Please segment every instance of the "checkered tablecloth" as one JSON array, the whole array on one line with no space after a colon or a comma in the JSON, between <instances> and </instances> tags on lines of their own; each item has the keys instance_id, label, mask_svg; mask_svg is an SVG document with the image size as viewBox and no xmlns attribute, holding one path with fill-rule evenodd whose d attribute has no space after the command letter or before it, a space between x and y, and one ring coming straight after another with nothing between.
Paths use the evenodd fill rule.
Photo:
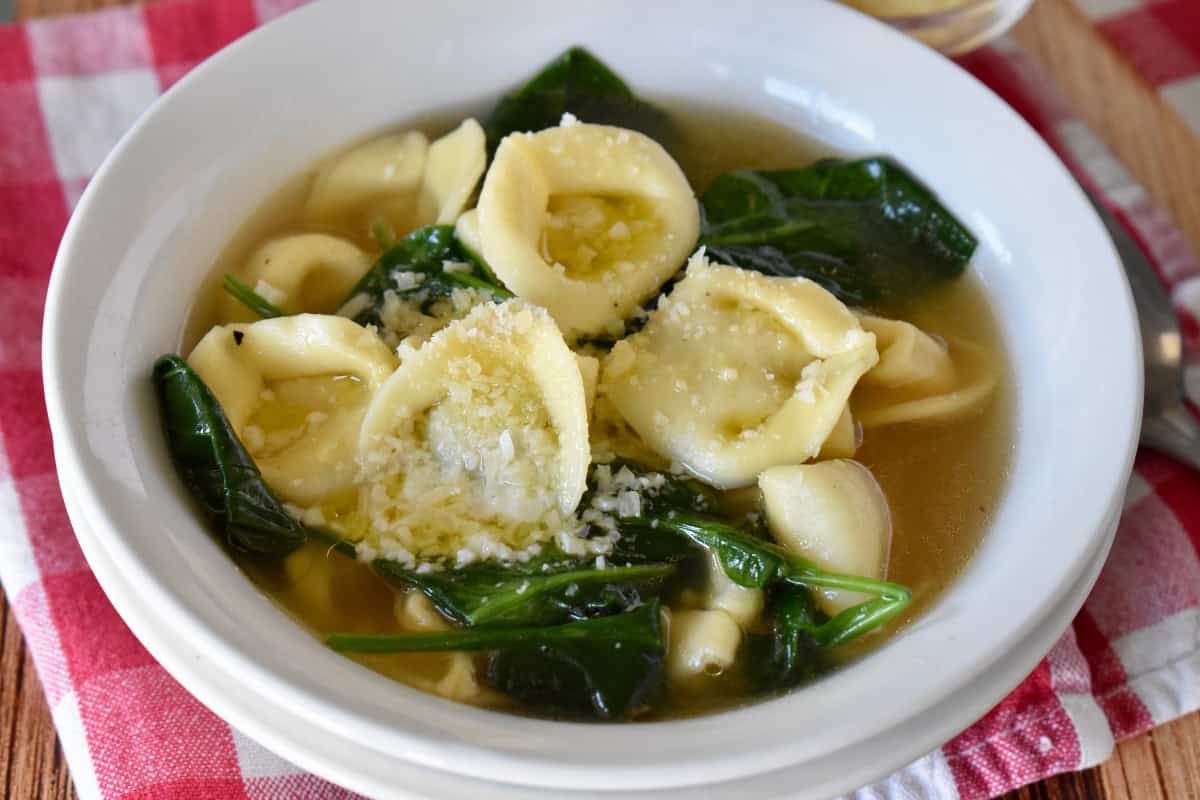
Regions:
<instances>
[{"instance_id":1,"label":"checkered tablecloth","mask_svg":"<svg viewBox=\"0 0 1200 800\"><path fill-rule=\"evenodd\" d=\"M0 27L0 579L25 632L81 798L129 799L344 798L350 794L287 763L232 729L191 697L142 648L111 608L77 547L59 494L41 390L39 332L48 273L67 218L89 177L122 133L161 92L218 47L296 4L294 0L166 0L146 6ZM1200 478L1152 452L1140 454L1111 560L1074 625L1033 673L993 711L938 750L861 793L864 798L985 798L1051 774L1086 767L1109 757L1114 742L1200 707ZM1198 268L1181 234L1054 92L1046 78L1011 42L1003 41L964 60L964 64L1018 109L1133 231L1178 299L1193 360L1200 331L1188 309L1200 310ZM1132 9L1128 0L1089 0L1104 14L1159 15L1197 0L1155 3ZM1168 98L1196 91L1172 88L1184 72L1176 58L1160 71Z\"/></svg>"}]
</instances>

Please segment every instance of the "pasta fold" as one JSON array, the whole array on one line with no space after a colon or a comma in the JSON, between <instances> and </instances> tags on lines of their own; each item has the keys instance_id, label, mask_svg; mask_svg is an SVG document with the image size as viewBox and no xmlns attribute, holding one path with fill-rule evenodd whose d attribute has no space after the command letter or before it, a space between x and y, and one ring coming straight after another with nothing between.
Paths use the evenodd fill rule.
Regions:
<instances>
[{"instance_id":1,"label":"pasta fold","mask_svg":"<svg viewBox=\"0 0 1200 800\"><path fill-rule=\"evenodd\" d=\"M507 287L527 300L547 308L569 338L616 328L676 272L694 246L699 230L699 208L683 172L661 146L641 133L614 127L574 123L529 134L511 134L502 141L485 178L477 207L478 236L482 254Z\"/></svg>"},{"instance_id":2,"label":"pasta fold","mask_svg":"<svg viewBox=\"0 0 1200 800\"><path fill-rule=\"evenodd\" d=\"M763 470L779 464L799 463L816 456L837 425L856 382L877 360L874 338L840 302L818 285L805 279L772 277L727 266L711 266L700 255L692 259L685 277L651 315L643 330L617 343L604 362L601 389L629 424L652 448L714 486L727 489L751 485Z\"/></svg>"},{"instance_id":3,"label":"pasta fold","mask_svg":"<svg viewBox=\"0 0 1200 800\"><path fill-rule=\"evenodd\" d=\"M486 168L485 132L475 119L467 119L454 130L431 143L422 133L414 131L377 137L354 148L337 158L318 174L306 204L305 217L309 224L337 227L363 236L376 222L386 225L397 238L423 226L435 224L453 224L466 207Z\"/></svg>"},{"instance_id":4,"label":"pasta fold","mask_svg":"<svg viewBox=\"0 0 1200 800\"><path fill-rule=\"evenodd\" d=\"M668 629L667 674L673 680L686 681L705 676L714 677L723 673L734 664L742 639L742 629L729 614L721 610L677 610L670 613Z\"/></svg>"},{"instance_id":5,"label":"pasta fold","mask_svg":"<svg viewBox=\"0 0 1200 800\"><path fill-rule=\"evenodd\" d=\"M881 579L886 577L892 532L890 511L885 495L870 471L857 461L838 459L811 464L774 467L763 472L759 480L769 527L774 537L788 549L829 571L850 575ZM831 615L870 598L860 593L830 589L814 591L816 602Z\"/></svg>"},{"instance_id":6,"label":"pasta fold","mask_svg":"<svg viewBox=\"0 0 1200 800\"><path fill-rule=\"evenodd\" d=\"M198 343L187 359L216 397L238 436L248 448L268 484L284 500L308 507L352 486L357 472L357 433L370 395L380 387L396 367L396 355L373 333L342 317L311 314L300 315L215 327Z\"/></svg>"},{"instance_id":7,"label":"pasta fold","mask_svg":"<svg viewBox=\"0 0 1200 800\"><path fill-rule=\"evenodd\" d=\"M358 434L365 487L360 506L369 516L375 544L399 559L456 557L469 561L481 554L472 549L475 541L489 541L488 547L524 549L558 533L583 496L590 458L585 387L579 361L566 345L552 318L543 310L515 300L500 304L484 304L439 332L417 350L402 348L402 364L374 397Z\"/></svg>"},{"instance_id":8,"label":"pasta fold","mask_svg":"<svg viewBox=\"0 0 1200 800\"><path fill-rule=\"evenodd\" d=\"M486 168L486 136L477 120L468 118L453 131L432 143L429 148L422 183L422 190L419 213L423 224L453 224L463 212Z\"/></svg>"},{"instance_id":9,"label":"pasta fold","mask_svg":"<svg viewBox=\"0 0 1200 800\"><path fill-rule=\"evenodd\" d=\"M417 204L429 146L428 139L421 132L411 131L374 138L353 148L333 161L318 174L305 206L305 218L308 223L348 229L364 236L374 222L388 224L398 237L419 226Z\"/></svg>"},{"instance_id":10,"label":"pasta fold","mask_svg":"<svg viewBox=\"0 0 1200 800\"><path fill-rule=\"evenodd\" d=\"M875 334L880 355L879 363L866 374L852 397L851 404L856 418L866 428L904 422L953 419L978 409L996 388L999 370L984 349L962 339L952 338L943 343L908 322L859 313L861 326Z\"/></svg>"},{"instance_id":11,"label":"pasta fold","mask_svg":"<svg viewBox=\"0 0 1200 800\"><path fill-rule=\"evenodd\" d=\"M241 280L288 314L306 313L332 314L371 266L371 259L358 247L345 239L325 234L308 233L280 237L263 244L250 255L240 273ZM252 321L258 317L235 298L225 293L222 298L225 319L237 321Z\"/></svg>"}]
</instances>

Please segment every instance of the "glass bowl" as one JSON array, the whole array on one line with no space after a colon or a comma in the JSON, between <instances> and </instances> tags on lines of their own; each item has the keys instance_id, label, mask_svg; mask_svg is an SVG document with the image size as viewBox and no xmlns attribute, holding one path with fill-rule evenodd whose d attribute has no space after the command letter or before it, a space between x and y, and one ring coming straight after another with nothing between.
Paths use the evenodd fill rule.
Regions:
<instances>
[{"instance_id":1,"label":"glass bowl","mask_svg":"<svg viewBox=\"0 0 1200 800\"><path fill-rule=\"evenodd\" d=\"M1032 4L1032 0L842 0L847 4L881 20L948 55L959 55L976 48L999 36L1015 24Z\"/></svg>"}]
</instances>

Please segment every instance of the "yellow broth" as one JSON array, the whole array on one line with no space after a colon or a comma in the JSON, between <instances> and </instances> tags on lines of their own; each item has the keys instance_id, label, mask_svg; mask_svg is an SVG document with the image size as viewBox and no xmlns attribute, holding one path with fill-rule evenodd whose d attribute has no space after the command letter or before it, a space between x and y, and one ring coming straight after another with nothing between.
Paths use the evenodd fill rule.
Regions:
<instances>
[{"instance_id":1,"label":"yellow broth","mask_svg":"<svg viewBox=\"0 0 1200 800\"><path fill-rule=\"evenodd\" d=\"M989 352L1002 371L997 389L980 410L954 421L898 424L868 430L856 458L871 469L889 500L894 531L887 578L911 588L914 602L898 620L835 653L834 661L845 661L871 651L927 610L955 579L978 546L1004 490L1012 443L1012 393L999 330L978 279L969 274L908 304L870 310L914 323L931 334L967 339ZM330 632L395 633L406 631L397 609L405 598L375 575L368 567L332 553L320 544L308 544L279 564L266 565L232 554L251 579L292 617L320 637ZM796 168L831 152L778 124L753 116L692 105L672 105L681 134L675 154L698 195L719 174L737 168ZM311 229L300 220L303 201L319 164L275 193L235 236L218 263L189 320L184 345L189 348L213 323L229 321L222 309L220 277L244 260L251 249L269 237ZM638 719L668 719L708 713L756 701L739 670L683 686L669 686L656 707ZM451 653L353 656L370 669L411 685L431 691L450 663ZM683 577L664 601L679 608L689 605L688 586L701 580L699 573ZM379 250L364 230L329 230L352 240L372 254ZM484 692L481 704L516 712L522 711L496 692ZM431 117L421 129L438 134L458 122ZM727 494L731 506L745 507L747 490Z\"/></svg>"}]
</instances>

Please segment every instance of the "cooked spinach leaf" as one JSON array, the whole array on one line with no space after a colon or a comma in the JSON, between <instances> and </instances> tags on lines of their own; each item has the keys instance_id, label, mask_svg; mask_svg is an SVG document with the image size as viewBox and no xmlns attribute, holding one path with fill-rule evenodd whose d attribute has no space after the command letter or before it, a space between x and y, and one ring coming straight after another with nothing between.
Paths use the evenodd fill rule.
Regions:
<instances>
[{"instance_id":1,"label":"cooked spinach leaf","mask_svg":"<svg viewBox=\"0 0 1200 800\"><path fill-rule=\"evenodd\" d=\"M811 680L824 671L824 660L819 642L819 633L825 618L814 606L808 592L802 587L784 583L771 587L764 615L769 624L769 634L751 634L748 639L749 656L746 661L749 676L757 688L764 690L789 688Z\"/></svg>"},{"instance_id":2,"label":"cooked spinach leaf","mask_svg":"<svg viewBox=\"0 0 1200 800\"><path fill-rule=\"evenodd\" d=\"M675 537L715 554L728 577L742 587L760 589L781 582L813 589L822 588L843 589L873 595L872 599L845 610L823 623L813 634L820 647L832 647L862 635L896 616L912 601L909 590L895 583L863 577L831 573L771 542L747 532L744 525L740 527L703 511L711 502L698 495L689 500L689 492L699 483L672 475L664 485L664 492L643 502L638 516L620 518L618 523L623 535L627 531L667 553L673 548L662 539ZM624 461L623 466L636 475L652 476L658 474Z\"/></svg>"},{"instance_id":3,"label":"cooked spinach leaf","mask_svg":"<svg viewBox=\"0 0 1200 800\"><path fill-rule=\"evenodd\" d=\"M593 561L585 562L558 553L524 563L479 562L459 568L421 574L390 561L378 560L372 564L377 573L393 584L422 591L445 616L472 626L523 626L546 625L629 611L642 605L660 589L663 580L675 570L671 564L653 564L597 569Z\"/></svg>"},{"instance_id":4,"label":"cooked spinach leaf","mask_svg":"<svg viewBox=\"0 0 1200 800\"><path fill-rule=\"evenodd\" d=\"M261 556L282 556L304 543L307 537L306 529L290 516L265 482L250 456L239 440L219 404L202 380L181 357L166 354L157 361L153 375L169 451L177 471L187 488L214 520L231 545L248 553Z\"/></svg>"},{"instance_id":5,"label":"cooked spinach leaf","mask_svg":"<svg viewBox=\"0 0 1200 800\"><path fill-rule=\"evenodd\" d=\"M617 510L617 497L613 494L623 488L634 488L638 496L641 519L621 519L619 525L619 537L607 559L614 564L675 563L698 554L690 542L679 536L657 532L656 516L675 511L715 513L719 506L715 491L698 480L666 472L656 472L629 461L618 459L606 464L593 464L588 479L588 487L578 507L583 511L596 511L611 518ZM603 534L606 528L594 523L593 534Z\"/></svg>"},{"instance_id":6,"label":"cooked spinach leaf","mask_svg":"<svg viewBox=\"0 0 1200 800\"><path fill-rule=\"evenodd\" d=\"M625 719L649 701L662 686L664 654L657 599L639 609L623 614L594 618L558 626L509 628L477 627L434 633L387 635L331 634L326 641L331 648L344 652L381 653L444 651L490 651L488 679L498 689L533 707L554 711L589 711L601 719Z\"/></svg>"},{"instance_id":7,"label":"cooked spinach leaf","mask_svg":"<svg viewBox=\"0 0 1200 800\"><path fill-rule=\"evenodd\" d=\"M502 285L484 261L461 244L455 235L453 226L427 226L414 231L385 251L351 291L344 306L354 309L353 318L358 324L382 326L381 314L388 292L394 292L399 299L411 303L426 313L436 301L449 297L456 288L487 290L497 302L513 297Z\"/></svg>"},{"instance_id":8,"label":"cooked spinach leaf","mask_svg":"<svg viewBox=\"0 0 1200 800\"><path fill-rule=\"evenodd\" d=\"M675 135L669 117L660 110L636 97L628 86L606 65L582 47L572 47L547 65L525 85L501 99L487 120L485 126L489 154L494 153L502 138L513 132L537 131L558 125L563 114L568 111L584 122L618 126L643 132L669 149Z\"/></svg>"},{"instance_id":9,"label":"cooked spinach leaf","mask_svg":"<svg viewBox=\"0 0 1200 800\"><path fill-rule=\"evenodd\" d=\"M772 275L809 277L848 303L866 303L909 297L962 272L975 250L977 239L916 178L891 159L878 157L854 161L824 159L802 169L777 171L738 171L718 177L702 195L702 242L713 260Z\"/></svg>"},{"instance_id":10,"label":"cooked spinach leaf","mask_svg":"<svg viewBox=\"0 0 1200 800\"><path fill-rule=\"evenodd\" d=\"M286 312L268 301L247 285L231 274L226 274L223 283L224 290L256 314L262 318L269 318L286 316Z\"/></svg>"},{"instance_id":11,"label":"cooked spinach leaf","mask_svg":"<svg viewBox=\"0 0 1200 800\"><path fill-rule=\"evenodd\" d=\"M810 588L831 588L862 592L876 597L841 612L822 625L816 635L818 644L825 647L836 646L859 636L881 625L901 612L912 601L909 590L897 584L870 578L831 573L773 543L762 540L720 520L693 514L671 513L657 519L657 531L674 533L716 554L727 576L738 585L748 588L765 588L775 580ZM645 525L648 520L640 519L638 524Z\"/></svg>"},{"instance_id":12,"label":"cooked spinach leaf","mask_svg":"<svg viewBox=\"0 0 1200 800\"><path fill-rule=\"evenodd\" d=\"M606 487L612 492L611 486L636 487L642 511L648 514L661 514L670 511L679 511L705 513L716 513L719 508L717 491L697 479L667 471L656 471L630 460L618 458L606 463L597 463L592 465L588 478L587 490L580 503L580 508L590 508Z\"/></svg>"}]
</instances>

